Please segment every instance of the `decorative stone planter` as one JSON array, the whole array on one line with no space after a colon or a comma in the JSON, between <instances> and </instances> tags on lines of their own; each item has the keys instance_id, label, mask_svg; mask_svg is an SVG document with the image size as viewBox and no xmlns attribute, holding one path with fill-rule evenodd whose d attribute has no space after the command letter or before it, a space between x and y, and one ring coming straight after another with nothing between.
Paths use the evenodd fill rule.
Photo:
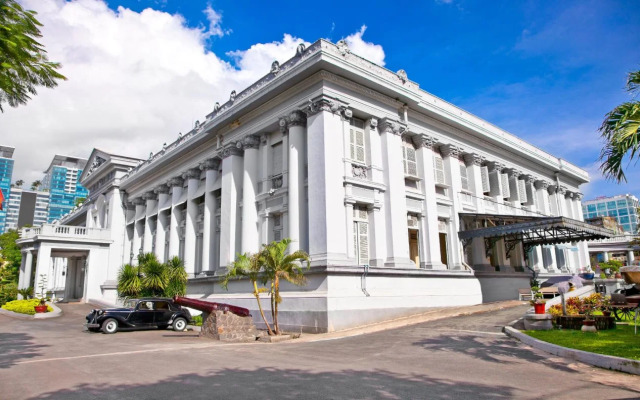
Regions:
<instances>
[{"instance_id":1,"label":"decorative stone planter","mask_svg":"<svg viewBox=\"0 0 640 400\"><path fill-rule=\"evenodd\" d=\"M559 316L555 317L555 324L563 329L581 330L583 325L583 321L587 318L583 315L570 315L566 316ZM612 317L598 316L594 316L593 319L595 326L597 330L601 330L614 329L616 325L615 324L615 319Z\"/></svg>"},{"instance_id":2,"label":"decorative stone planter","mask_svg":"<svg viewBox=\"0 0 640 400\"><path fill-rule=\"evenodd\" d=\"M597 332L596 323L596 321L592 319L590 320L586 319L582 321L582 324L581 331L586 332Z\"/></svg>"},{"instance_id":3,"label":"decorative stone planter","mask_svg":"<svg viewBox=\"0 0 640 400\"><path fill-rule=\"evenodd\" d=\"M524 325L526 330L550 330L554 328L552 323L553 317L549 314L526 314L524 317Z\"/></svg>"}]
</instances>

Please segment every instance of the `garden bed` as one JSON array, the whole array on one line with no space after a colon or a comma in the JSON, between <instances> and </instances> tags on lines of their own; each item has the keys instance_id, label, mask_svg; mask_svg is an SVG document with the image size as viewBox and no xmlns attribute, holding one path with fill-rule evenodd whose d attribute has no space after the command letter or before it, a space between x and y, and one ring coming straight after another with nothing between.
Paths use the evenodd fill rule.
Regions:
<instances>
[{"instance_id":1,"label":"garden bed","mask_svg":"<svg viewBox=\"0 0 640 400\"><path fill-rule=\"evenodd\" d=\"M563 329L576 330L581 330L583 321L587 318L583 315L569 315L567 316L554 316L554 325ZM617 328L616 327L615 318L610 316L609 317L601 316L595 316L591 317L595 320L595 325L598 331L613 329Z\"/></svg>"}]
</instances>

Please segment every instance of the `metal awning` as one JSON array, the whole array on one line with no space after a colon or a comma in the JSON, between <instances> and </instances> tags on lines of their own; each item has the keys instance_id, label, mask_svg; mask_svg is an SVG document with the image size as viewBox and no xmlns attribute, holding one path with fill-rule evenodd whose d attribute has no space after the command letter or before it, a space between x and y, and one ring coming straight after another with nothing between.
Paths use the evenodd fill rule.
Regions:
<instances>
[{"instance_id":1,"label":"metal awning","mask_svg":"<svg viewBox=\"0 0 640 400\"><path fill-rule=\"evenodd\" d=\"M489 245L503 237L509 253L517 243L522 242L526 254L532 246L603 239L614 236L613 231L580 221L564 217L504 215L465 213L459 213L460 218L464 221L465 226L481 226L477 228L460 231L458 235L465 245L473 238L483 237L489 239Z\"/></svg>"}]
</instances>

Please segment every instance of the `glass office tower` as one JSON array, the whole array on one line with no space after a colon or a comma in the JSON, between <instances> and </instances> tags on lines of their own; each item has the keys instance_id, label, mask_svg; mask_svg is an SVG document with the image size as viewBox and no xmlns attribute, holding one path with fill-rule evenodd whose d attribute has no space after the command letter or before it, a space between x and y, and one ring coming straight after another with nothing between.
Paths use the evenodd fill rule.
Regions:
<instances>
[{"instance_id":1,"label":"glass office tower","mask_svg":"<svg viewBox=\"0 0 640 400\"><path fill-rule=\"evenodd\" d=\"M85 199L88 195L88 190L79 183L79 178L87 163L86 159L79 158L60 155L56 155L46 172L42 182L42 190L46 190L50 192L48 219L49 223L59 219L70 212L76 204L76 199Z\"/></svg>"},{"instance_id":2,"label":"glass office tower","mask_svg":"<svg viewBox=\"0 0 640 400\"><path fill-rule=\"evenodd\" d=\"M591 200L583 201L583 214L585 219L601 216L608 216L616 218L618 222L623 228L626 233L634 234L638 232L638 207L640 207L640 203L637 197L628 194L609 197L601 197Z\"/></svg>"},{"instance_id":3,"label":"glass office tower","mask_svg":"<svg viewBox=\"0 0 640 400\"><path fill-rule=\"evenodd\" d=\"M9 201L14 161L12 158L13 154L15 148L6 146L0 146L0 188L2 191L4 198L2 205L2 211L0 211L0 234L4 233L6 224L7 210Z\"/></svg>"}]
</instances>

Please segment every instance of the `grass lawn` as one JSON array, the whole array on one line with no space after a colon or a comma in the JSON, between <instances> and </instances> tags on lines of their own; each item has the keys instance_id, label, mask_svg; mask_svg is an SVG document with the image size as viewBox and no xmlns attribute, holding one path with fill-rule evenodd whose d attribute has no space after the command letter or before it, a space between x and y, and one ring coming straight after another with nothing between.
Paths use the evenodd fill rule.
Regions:
<instances>
[{"instance_id":1,"label":"grass lawn","mask_svg":"<svg viewBox=\"0 0 640 400\"><path fill-rule=\"evenodd\" d=\"M600 331L593 333L584 332L577 330L560 330L538 331L523 331L528 335L537 339L564 347L596 353L601 354L615 356L637 360L640 360L640 322L638 329L638 334L634 336L634 330L633 321L628 321L629 325L618 324L616 329Z\"/></svg>"}]
</instances>

